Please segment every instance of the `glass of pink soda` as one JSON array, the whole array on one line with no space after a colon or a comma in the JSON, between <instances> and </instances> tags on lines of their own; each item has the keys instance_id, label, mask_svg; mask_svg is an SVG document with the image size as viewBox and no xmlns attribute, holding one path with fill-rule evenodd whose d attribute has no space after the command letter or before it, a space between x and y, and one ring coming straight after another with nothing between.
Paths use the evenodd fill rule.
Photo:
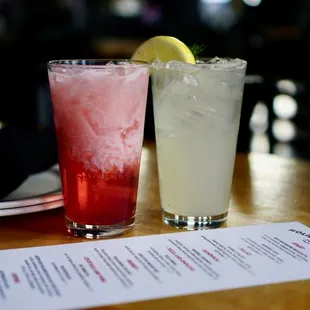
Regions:
<instances>
[{"instance_id":1,"label":"glass of pink soda","mask_svg":"<svg viewBox=\"0 0 310 310\"><path fill-rule=\"evenodd\" d=\"M142 147L149 75L149 65L143 62L124 60L57 60L48 62L48 74L53 110L53 116L57 139L59 164L61 176L67 230L73 235L94 239L122 234L134 226L141 152Z\"/></svg>"}]
</instances>

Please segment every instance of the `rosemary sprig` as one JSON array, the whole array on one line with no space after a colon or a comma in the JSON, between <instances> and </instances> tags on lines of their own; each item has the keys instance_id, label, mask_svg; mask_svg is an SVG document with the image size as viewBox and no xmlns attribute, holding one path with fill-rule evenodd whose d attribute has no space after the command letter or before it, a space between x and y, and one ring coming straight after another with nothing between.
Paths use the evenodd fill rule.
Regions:
<instances>
[{"instance_id":1,"label":"rosemary sprig","mask_svg":"<svg viewBox=\"0 0 310 310\"><path fill-rule=\"evenodd\" d=\"M196 44L194 44L190 47L189 48L191 51L196 61L197 59L198 61L198 58L199 54L205 50L206 46L206 45L203 44L201 45L194 43Z\"/></svg>"}]
</instances>

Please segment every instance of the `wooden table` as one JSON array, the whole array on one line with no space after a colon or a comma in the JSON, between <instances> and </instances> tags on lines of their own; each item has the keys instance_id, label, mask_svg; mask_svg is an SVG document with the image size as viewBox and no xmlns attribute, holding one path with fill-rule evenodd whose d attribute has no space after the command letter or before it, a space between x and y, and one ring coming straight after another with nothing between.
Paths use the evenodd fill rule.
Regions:
<instances>
[{"instance_id":1,"label":"wooden table","mask_svg":"<svg viewBox=\"0 0 310 310\"><path fill-rule=\"evenodd\" d=\"M306 162L281 158L271 155L250 154L252 155L238 154L236 160L229 217L226 226L239 226L274 222L299 221L304 224L310 226L310 163ZM196 295L149 301L102 308L105 309L135 309L139 310L168 309L234 309L238 310L247 309L299 309L310 309L310 281L301 281L289 283L208 293ZM25 247L87 241L69 236L65 231L62 208L50 211L20 216L0 218L0 249L6 249L18 247ZM156 152L154 143L146 143L143 149L139 192L136 225L133 231L122 237L126 237L175 232L181 232L162 223L161 218L156 160Z\"/></svg>"}]
</instances>

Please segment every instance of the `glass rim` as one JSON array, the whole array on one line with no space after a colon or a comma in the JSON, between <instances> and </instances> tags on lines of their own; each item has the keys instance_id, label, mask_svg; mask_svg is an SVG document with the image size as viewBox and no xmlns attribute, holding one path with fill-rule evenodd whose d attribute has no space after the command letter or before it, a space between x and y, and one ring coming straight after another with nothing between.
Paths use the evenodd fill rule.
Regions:
<instances>
[{"instance_id":1,"label":"glass rim","mask_svg":"<svg viewBox=\"0 0 310 310\"><path fill-rule=\"evenodd\" d=\"M234 68L245 67L243 66L247 65L247 61L239 58L220 57L204 57L196 60L196 64L204 66L214 66L214 65L226 67L227 65L228 64L220 63L213 63L209 61L215 58L221 59L225 59L233 61L234 62L230 64L234 67L230 67L230 68Z\"/></svg>"},{"instance_id":2,"label":"glass rim","mask_svg":"<svg viewBox=\"0 0 310 310\"><path fill-rule=\"evenodd\" d=\"M64 68L79 67L83 67L91 69L112 69L125 67L130 64L134 64L138 67L149 67L151 63L137 60L112 58L110 59L90 59L80 59L67 59L51 60L47 62L47 67L51 69L54 68ZM111 62L114 64L107 64Z\"/></svg>"},{"instance_id":3,"label":"glass rim","mask_svg":"<svg viewBox=\"0 0 310 310\"><path fill-rule=\"evenodd\" d=\"M184 69L193 68L197 69L197 67L202 69L203 68L220 71L231 71L235 70L246 69L247 63L247 61L242 59L236 58L222 57L218 57L216 58L223 59L227 59L235 61L229 64L225 63L221 63L211 62L209 61L213 59L216 57L204 57L196 60L195 64L190 63L186 62L182 62L174 63L170 64L170 69L177 69L182 70L184 67ZM153 60L152 65L158 65L162 68L167 66L168 62L163 63L155 61L154 62Z\"/></svg>"}]
</instances>

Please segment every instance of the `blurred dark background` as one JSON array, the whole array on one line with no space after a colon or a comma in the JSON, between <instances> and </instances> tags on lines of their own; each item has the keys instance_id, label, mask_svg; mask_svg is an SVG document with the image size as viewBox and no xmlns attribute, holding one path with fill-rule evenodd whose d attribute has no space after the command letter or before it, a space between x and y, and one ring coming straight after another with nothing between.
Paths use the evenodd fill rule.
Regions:
<instances>
[{"instance_id":1,"label":"blurred dark background","mask_svg":"<svg viewBox=\"0 0 310 310\"><path fill-rule=\"evenodd\" d=\"M46 62L51 59L70 58L129 58L140 43L154 35L168 35L177 37L188 45L197 44L205 44L206 48L201 56L225 56L242 58L248 61L248 65L238 146L238 151L272 153L290 157L310 158L310 111L309 100L310 0L99 0L0 0L0 55L2 82L0 90L0 122L27 128L44 128L52 126L51 108L46 69ZM145 135L146 139L154 139L152 107L148 106L147 113Z\"/></svg>"}]
</instances>

